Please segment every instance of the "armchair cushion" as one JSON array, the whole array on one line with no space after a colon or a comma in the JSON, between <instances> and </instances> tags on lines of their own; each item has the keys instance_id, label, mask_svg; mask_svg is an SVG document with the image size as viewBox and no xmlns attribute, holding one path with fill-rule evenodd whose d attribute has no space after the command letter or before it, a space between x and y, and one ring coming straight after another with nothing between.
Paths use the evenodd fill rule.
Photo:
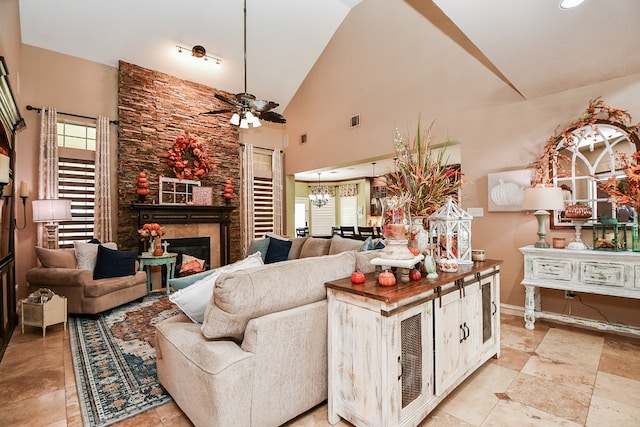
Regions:
<instances>
[{"instance_id":1,"label":"armchair cushion","mask_svg":"<svg viewBox=\"0 0 640 427\"><path fill-rule=\"evenodd\" d=\"M137 253L134 251L122 251L114 250L102 245L98 245L96 265L93 274L93 279L95 280L107 278L120 277L134 275L136 272L135 264L137 259Z\"/></svg>"},{"instance_id":2,"label":"armchair cushion","mask_svg":"<svg viewBox=\"0 0 640 427\"><path fill-rule=\"evenodd\" d=\"M43 267L52 268L70 268L75 269L77 262L74 249L59 249L53 250L40 247L35 247L35 252Z\"/></svg>"}]
</instances>

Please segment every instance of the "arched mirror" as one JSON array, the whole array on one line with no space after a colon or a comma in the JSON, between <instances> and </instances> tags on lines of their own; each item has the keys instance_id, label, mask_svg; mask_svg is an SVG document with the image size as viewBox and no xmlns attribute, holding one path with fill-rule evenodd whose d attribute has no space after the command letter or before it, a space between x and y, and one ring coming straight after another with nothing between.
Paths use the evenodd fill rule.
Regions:
<instances>
[{"instance_id":1,"label":"arched mirror","mask_svg":"<svg viewBox=\"0 0 640 427\"><path fill-rule=\"evenodd\" d=\"M592 210L592 219L597 220L617 218L619 222L629 222L633 220L634 210L625 206L616 206L609 201L609 196L598 187L598 182L614 176L619 180L625 179L625 174L618 161L621 152L629 156L640 149L640 142L636 133L629 133L623 125L611 120L599 119L593 122L567 129L557 140L557 144L555 148L559 158L563 160L565 165L560 161L555 163L552 172L554 185L563 189L566 207L577 202L590 206ZM574 222L564 216L564 211L554 211L552 227L574 227Z\"/></svg>"}]
</instances>

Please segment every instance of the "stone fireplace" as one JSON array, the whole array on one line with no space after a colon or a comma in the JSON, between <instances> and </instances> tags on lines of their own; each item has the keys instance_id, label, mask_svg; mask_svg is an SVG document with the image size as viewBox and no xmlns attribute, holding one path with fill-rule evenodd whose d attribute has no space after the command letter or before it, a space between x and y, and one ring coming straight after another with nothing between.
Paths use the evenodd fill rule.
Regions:
<instances>
[{"instance_id":1,"label":"stone fireplace","mask_svg":"<svg viewBox=\"0 0 640 427\"><path fill-rule=\"evenodd\" d=\"M169 205L134 203L131 208L138 212L138 228L147 223L160 223L166 231L163 240L174 241L179 244L171 244L167 250L174 253L180 245L184 246L186 242L193 245L194 239L208 237L209 257L205 259L210 269L231 263L230 246L230 236L231 214L235 207L219 206ZM199 247L203 246L202 239L200 239Z\"/></svg>"}]
</instances>

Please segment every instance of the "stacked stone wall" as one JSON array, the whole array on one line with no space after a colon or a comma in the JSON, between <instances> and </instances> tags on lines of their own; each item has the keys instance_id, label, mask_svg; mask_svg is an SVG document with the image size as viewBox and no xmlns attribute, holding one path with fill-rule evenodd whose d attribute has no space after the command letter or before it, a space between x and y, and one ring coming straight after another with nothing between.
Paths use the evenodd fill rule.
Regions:
<instances>
[{"instance_id":1,"label":"stacked stone wall","mask_svg":"<svg viewBox=\"0 0 640 427\"><path fill-rule=\"evenodd\" d=\"M240 259L239 191L240 181L240 153L238 128L230 124L228 115L200 115L205 111L229 107L214 97L217 92L229 98L234 95L209 87L121 61L119 65L118 120L118 199L117 240L123 249L138 250L137 212L131 209L131 203L139 201L136 192L136 180L139 172L146 172L150 185L150 192L144 203L159 203L159 176L175 178L173 170L168 164L167 152L173 145L177 137L187 132L198 137L203 144L210 160L216 167L200 180L203 186L213 188L213 204L218 206L229 205L223 197L225 180L231 179L236 197L231 201L231 205L236 207L232 214L231 237L231 261Z\"/></svg>"}]
</instances>

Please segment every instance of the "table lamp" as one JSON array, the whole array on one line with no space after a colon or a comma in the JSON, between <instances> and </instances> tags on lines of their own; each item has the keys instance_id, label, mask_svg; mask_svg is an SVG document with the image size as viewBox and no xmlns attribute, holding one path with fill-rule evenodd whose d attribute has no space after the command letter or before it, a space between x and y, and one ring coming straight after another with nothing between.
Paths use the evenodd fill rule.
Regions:
<instances>
[{"instance_id":1,"label":"table lamp","mask_svg":"<svg viewBox=\"0 0 640 427\"><path fill-rule=\"evenodd\" d=\"M562 191L562 188L552 187L534 187L525 189L522 205L522 210L533 210L538 222L538 233L539 239L533 246L537 248L549 248L550 244L545 239L546 233L545 224L549 216L549 210L557 210L561 211L565 209Z\"/></svg>"},{"instance_id":2,"label":"table lamp","mask_svg":"<svg viewBox=\"0 0 640 427\"><path fill-rule=\"evenodd\" d=\"M44 200L36 200L32 202L33 214L33 222L45 222L45 226L46 230L49 249L56 249L58 245L57 244L56 235L57 223L61 221L67 221L72 219L70 200L56 199L48 199Z\"/></svg>"}]
</instances>

